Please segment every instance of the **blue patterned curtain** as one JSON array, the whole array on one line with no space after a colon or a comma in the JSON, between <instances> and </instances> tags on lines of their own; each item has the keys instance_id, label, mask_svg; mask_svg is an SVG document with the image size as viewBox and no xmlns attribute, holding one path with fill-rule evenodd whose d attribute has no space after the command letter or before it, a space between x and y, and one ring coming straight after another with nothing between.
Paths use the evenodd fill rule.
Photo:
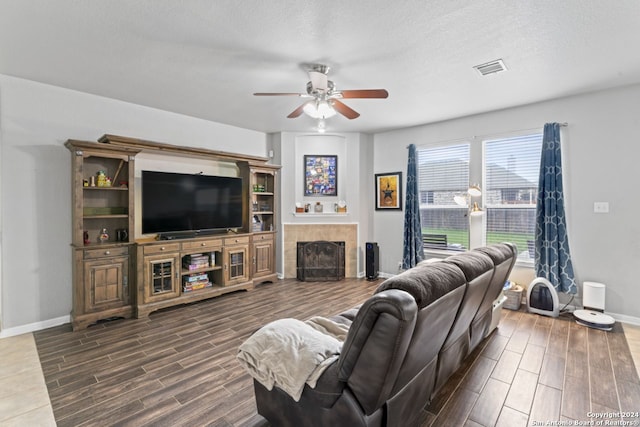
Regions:
<instances>
[{"instance_id":1,"label":"blue patterned curtain","mask_svg":"<svg viewBox=\"0 0 640 427\"><path fill-rule=\"evenodd\" d=\"M408 155L407 176L404 219L404 231L403 252L402 269L408 269L413 267L418 263L423 260L423 246L418 187L417 172L417 163L416 146L412 143L408 148Z\"/></svg>"},{"instance_id":2,"label":"blue patterned curtain","mask_svg":"<svg viewBox=\"0 0 640 427\"><path fill-rule=\"evenodd\" d=\"M537 202L536 217L535 262L536 276L548 279L559 291L575 295L577 291L570 254L564 207L560 134L560 125L556 123L547 123L544 127L544 131Z\"/></svg>"}]
</instances>

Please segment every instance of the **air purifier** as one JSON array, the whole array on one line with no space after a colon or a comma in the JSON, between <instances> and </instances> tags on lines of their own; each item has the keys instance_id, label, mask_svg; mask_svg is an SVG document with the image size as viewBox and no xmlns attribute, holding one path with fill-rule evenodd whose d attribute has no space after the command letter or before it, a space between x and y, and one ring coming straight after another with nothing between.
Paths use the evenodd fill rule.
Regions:
<instances>
[{"instance_id":1,"label":"air purifier","mask_svg":"<svg viewBox=\"0 0 640 427\"><path fill-rule=\"evenodd\" d=\"M573 313L576 323L593 328L607 331L611 330L616 321L612 317L603 313L605 305L605 284L594 282L583 282L583 310L575 310Z\"/></svg>"},{"instance_id":2,"label":"air purifier","mask_svg":"<svg viewBox=\"0 0 640 427\"><path fill-rule=\"evenodd\" d=\"M379 270L379 248L377 243L373 242L366 242L366 262L365 260L366 267L366 276L367 280L374 280L378 278Z\"/></svg>"},{"instance_id":3,"label":"air purifier","mask_svg":"<svg viewBox=\"0 0 640 427\"><path fill-rule=\"evenodd\" d=\"M538 277L533 280L529 285L527 289L527 307L529 312L552 317L559 317L559 300L557 292L555 288L546 278Z\"/></svg>"}]
</instances>

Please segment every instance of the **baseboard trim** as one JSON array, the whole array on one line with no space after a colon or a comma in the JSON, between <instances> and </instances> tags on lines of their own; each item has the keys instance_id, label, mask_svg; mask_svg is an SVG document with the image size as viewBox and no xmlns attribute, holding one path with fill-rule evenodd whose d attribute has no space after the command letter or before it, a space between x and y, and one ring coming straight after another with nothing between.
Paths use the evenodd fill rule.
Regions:
<instances>
[{"instance_id":1,"label":"baseboard trim","mask_svg":"<svg viewBox=\"0 0 640 427\"><path fill-rule=\"evenodd\" d=\"M0 331L0 339L20 335L37 331L61 325L66 323L70 323L70 316L68 315L52 319L11 328L4 329ZM604 312L620 322L640 326L640 318L611 312ZM394 274L379 272L379 278L387 278L395 276ZM578 308L575 306L571 305L565 308L572 311Z\"/></svg>"},{"instance_id":2,"label":"baseboard trim","mask_svg":"<svg viewBox=\"0 0 640 427\"><path fill-rule=\"evenodd\" d=\"M70 315L60 317L43 321L15 327L11 328L3 329L0 333L0 339L20 335L37 331L61 325L66 323L70 323Z\"/></svg>"},{"instance_id":3,"label":"baseboard trim","mask_svg":"<svg viewBox=\"0 0 640 427\"><path fill-rule=\"evenodd\" d=\"M632 324L638 326L640 326L640 318L616 313L606 312L605 310L605 314L607 314L614 318L617 321L624 323Z\"/></svg>"}]
</instances>

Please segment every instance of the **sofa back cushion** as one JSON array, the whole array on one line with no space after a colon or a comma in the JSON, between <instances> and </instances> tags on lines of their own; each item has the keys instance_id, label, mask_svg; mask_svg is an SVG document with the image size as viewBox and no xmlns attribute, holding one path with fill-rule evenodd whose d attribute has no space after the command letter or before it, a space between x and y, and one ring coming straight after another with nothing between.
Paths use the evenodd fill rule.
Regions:
<instances>
[{"instance_id":1,"label":"sofa back cushion","mask_svg":"<svg viewBox=\"0 0 640 427\"><path fill-rule=\"evenodd\" d=\"M400 289L405 291L413 296L418 306L418 309L422 309L454 289L465 284L464 274L454 266L436 262L434 263L422 263L414 267L388 279L381 283L374 293L377 293L389 289Z\"/></svg>"}]
</instances>

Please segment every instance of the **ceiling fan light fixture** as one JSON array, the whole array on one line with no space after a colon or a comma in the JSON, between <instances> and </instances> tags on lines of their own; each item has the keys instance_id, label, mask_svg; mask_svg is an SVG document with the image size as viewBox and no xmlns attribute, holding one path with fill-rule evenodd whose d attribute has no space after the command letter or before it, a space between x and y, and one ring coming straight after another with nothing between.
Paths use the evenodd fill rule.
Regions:
<instances>
[{"instance_id":1,"label":"ceiling fan light fixture","mask_svg":"<svg viewBox=\"0 0 640 427\"><path fill-rule=\"evenodd\" d=\"M352 120L357 118L361 115L340 100L357 98L364 99L383 99L389 96L387 90L383 89L371 89L337 90L333 81L329 80L327 74L329 70L328 66L320 64L307 64L309 79L306 86L306 93L277 92L275 93L257 92L253 94L256 96L297 96L305 98L311 98L311 100L300 105L287 116L287 118L295 118L300 117L303 113L315 119L319 119L323 120L332 117L338 113L348 119Z\"/></svg>"},{"instance_id":2,"label":"ceiling fan light fixture","mask_svg":"<svg viewBox=\"0 0 640 427\"><path fill-rule=\"evenodd\" d=\"M314 100L306 103L303 108L304 113L315 119L325 119L333 116L337 113L330 104L325 100Z\"/></svg>"}]
</instances>

